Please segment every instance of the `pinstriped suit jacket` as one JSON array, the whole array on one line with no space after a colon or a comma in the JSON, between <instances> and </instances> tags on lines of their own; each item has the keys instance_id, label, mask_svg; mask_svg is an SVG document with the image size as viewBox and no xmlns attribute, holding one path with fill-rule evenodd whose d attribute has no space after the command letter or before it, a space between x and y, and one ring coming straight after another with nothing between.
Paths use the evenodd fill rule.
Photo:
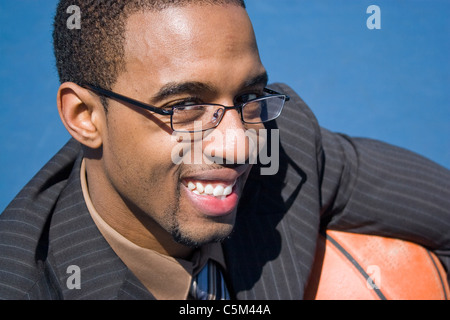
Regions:
<instances>
[{"instance_id":1,"label":"pinstriped suit jacket","mask_svg":"<svg viewBox=\"0 0 450 320\"><path fill-rule=\"evenodd\" d=\"M428 160L408 151L373 140L351 138L321 129L312 113L300 98L286 85L276 84L271 87L287 94L292 98L280 118L268 127L280 129L280 170L275 176L259 176L259 168L255 167L249 178L241 201L233 234L223 245L228 269L228 281L237 299L301 299L313 261L319 228L329 228L354 232L392 236L416 242L434 250L448 269L450 262L450 172ZM82 195L80 180L81 147L72 139L52 158L18 195L0 216L0 298L7 299L153 299L153 297L117 256L99 232L89 214ZM73 264L80 268L81 289L68 289L67 282L71 275L67 268Z\"/></svg>"}]
</instances>

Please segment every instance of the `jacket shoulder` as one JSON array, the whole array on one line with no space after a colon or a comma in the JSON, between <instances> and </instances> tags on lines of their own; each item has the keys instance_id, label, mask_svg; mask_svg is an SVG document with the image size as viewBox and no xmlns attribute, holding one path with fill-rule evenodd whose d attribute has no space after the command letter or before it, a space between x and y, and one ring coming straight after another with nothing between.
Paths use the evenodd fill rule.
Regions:
<instances>
[{"instance_id":1,"label":"jacket shoulder","mask_svg":"<svg viewBox=\"0 0 450 320\"><path fill-rule=\"evenodd\" d=\"M45 287L51 283L51 268L49 269L46 261L48 248L48 233L51 215L58 198L69 177L76 159L80 155L81 146L72 138L29 182L19 193L0 216L0 299L24 299L36 297L51 297L50 290Z\"/></svg>"}]
</instances>

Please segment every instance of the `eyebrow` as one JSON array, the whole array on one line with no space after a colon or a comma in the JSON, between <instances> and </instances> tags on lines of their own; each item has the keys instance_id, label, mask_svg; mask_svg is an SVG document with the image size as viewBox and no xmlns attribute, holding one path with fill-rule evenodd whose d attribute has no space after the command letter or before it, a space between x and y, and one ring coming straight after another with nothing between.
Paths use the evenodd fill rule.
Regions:
<instances>
[{"instance_id":1,"label":"eyebrow","mask_svg":"<svg viewBox=\"0 0 450 320\"><path fill-rule=\"evenodd\" d=\"M176 95L185 94L198 94L198 92L215 92L216 90L214 87L206 83L193 81L177 83L178 82L172 82L165 85L150 99L155 102L164 100ZM268 83L268 76L267 72L264 72L259 75L250 79L245 82L243 87L246 88L252 87L258 85L262 85L265 87Z\"/></svg>"},{"instance_id":2,"label":"eyebrow","mask_svg":"<svg viewBox=\"0 0 450 320\"><path fill-rule=\"evenodd\" d=\"M188 81L190 82L184 82L180 83L172 82L165 85L160 89L156 95L152 97L152 101L161 101L177 95L184 94L192 94L197 93L203 91L214 91L214 88L207 84L200 82Z\"/></svg>"},{"instance_id":3,"label":"eyebrow","mask_svg":"<svg viewBox=\"0 0 450 320\"><path fill-rule=\"evenodd\" d=\"M246 88L255 86L260 85L264 85L262 86L266 87L269 81L268 73L266 71L251 79L244 84L245 89Z\"/></svg>"}]
</instances>

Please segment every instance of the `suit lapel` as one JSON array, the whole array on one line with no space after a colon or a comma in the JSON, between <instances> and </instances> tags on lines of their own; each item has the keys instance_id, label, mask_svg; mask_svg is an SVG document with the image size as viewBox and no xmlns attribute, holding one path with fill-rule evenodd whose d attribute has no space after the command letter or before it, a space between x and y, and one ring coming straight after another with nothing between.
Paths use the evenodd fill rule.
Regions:
<instances>
[{"instance_id":1,"label":"suit lapel","mask_svg":"<svg viewBox=\"0 0 450 320\"><path fill-rule=\"evenodd\" d=\"M320 134L318 125L313 115L300 98L288 87L281 85L276 85L272 87L291 96L291 100L276 123L271 123L267 129L280 129L280 165L278 173L273 176L260 176L259 166L254 167L245 188L238 212L235 229L231 237L224 245L231 283L237 299L301 299L309 276L314 257L317 236L319 227L320 209L319 181L322 151L320 143Z\"/></svg>"}]
</instances>

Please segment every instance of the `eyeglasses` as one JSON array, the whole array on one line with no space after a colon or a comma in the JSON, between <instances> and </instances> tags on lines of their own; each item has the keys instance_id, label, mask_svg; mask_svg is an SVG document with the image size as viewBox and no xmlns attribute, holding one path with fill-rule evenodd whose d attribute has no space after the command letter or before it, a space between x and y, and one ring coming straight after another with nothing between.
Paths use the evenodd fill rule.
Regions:
<instances>
[{"instance_id":1,"label":"eyeglasses","mask_svg":"<svg viewBox=\"0 0 450 320\"><path fill-rule=\"evenodd\" d=\"M217 104L176 105L169 108L158 108L122 95L105 89L88 84L83 84L80 86L91 90L98 94L141 108L166 116L171 116L171 129L175 132L180 132L189 133L200 132L216 128L220 123L224 116L226 110L237 110L240 114L242 122L248 124L259 124L268 122L277 119L281 113L285 103L290 100L290 97L267 88L264 89L264 96L233 106L225 106ZM196 125L199 121L201 124L201 129Z\"/></svg>"}]
</instances>

